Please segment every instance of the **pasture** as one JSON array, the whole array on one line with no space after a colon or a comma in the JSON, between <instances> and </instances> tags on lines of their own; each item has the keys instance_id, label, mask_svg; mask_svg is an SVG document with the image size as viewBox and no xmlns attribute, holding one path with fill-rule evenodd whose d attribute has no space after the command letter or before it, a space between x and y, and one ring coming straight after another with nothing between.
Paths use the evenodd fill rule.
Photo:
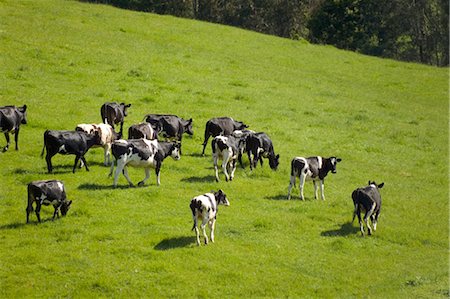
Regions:
<instances>
[{"instance_id":1,"label":"pasture","mask_svg":"<svg viewBox=\"0 0 450 299\"><path fill-rule=\"evenodd\" d=\"M416 298L449 297L448 112L448 70L375 58L299 41L293 41L213 24L121 10L106 6L59 0L26 1L0 0L0 106L28 104L28 124L21 127L18 152L11 144L10 151L0 154L0 298L39 297L324 297ZM122 175L117 188L113 189L108 167L103 166L103 149L91 149L86 156L91 172L80 169L72 175L73 156L58 155L53 158L54 174L47 174L45 160L40 157L45 129L72 130L79 123L100 123L100 105L109 101L132 103L124 127L140 122L146 113L168 113L194 120L194 135L183 137L183 155L179 161L165 159L161 172L161 186L157 187L153 171L145 187L130 188ZM246 169L237 168L234 181L216 183L209 144L204 158L201 154L205 121L216 116L231 116L248 124L252 130L267 132L281 158L278 172L270 170L267 159L251 173L245 156ZM312 182L305 185L305 201L298 200L298 185L293 191L293 200L286 200L292 157L314 155L342 157L335 174L329 174L325 180L325 201L314 200ZM40 212L44 223L38 224L33 212L30 224L26 224L26 184L37 179L58 179L64 181L68 198L74 202L66 217L50 221L54 209L45 206ZM189 204L191 197L222 188L230 200L230 207L220 207L216 225L215 244L196 247ZM386 183L381 192L383 206L377 230L372 237L360 237L357 221L351 223L353 208L351 192L369 180ZM144 176L143 169L129 169L130 177L136 185ZM5 145L5 138L0 135L0 147Z\"/></svg>"}]
</instances>

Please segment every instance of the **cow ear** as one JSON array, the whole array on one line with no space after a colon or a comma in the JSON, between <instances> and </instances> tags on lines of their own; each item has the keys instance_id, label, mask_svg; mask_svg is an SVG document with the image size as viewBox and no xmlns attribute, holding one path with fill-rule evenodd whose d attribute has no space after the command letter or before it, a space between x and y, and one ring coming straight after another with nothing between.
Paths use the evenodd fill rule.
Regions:
<instances>
[{"instance_id":1,"label":"cow ear","mask_svg":"<svg viewBox=\"0 0 450 299\"><path fill-rule=\"evenodd\" d=\"M279 159L280 155L278 153L276 156L276 159Z\"/></svg>"},{"instance_id":2,"label":"cow ear","mask_svg":"<svg viewBox=\"0 0 450 299\"><path fill-rule=\"evenodd\" d=\"M369 185L371 185L371 181L369 179L368 184Z\"/></svg>"},{"instance_id":3,"label":"cow ear","mask_svg":"<svg viewBox=\"0 0 450 299\"><path fill-rule=\"evenodd\" d=\"M27 106L25 103L22 108L23 110L23 112L25 112L27 108Z\"/></svg>"},{"instance_id":4,"label":"cow ear","mask_svg":"<svg viewBox=\"0 0 450 299\"><path fill-rule=\"evenodd\" d=\"M223 194L223 193L222 189L219 189L218 192L219 194Z\"/></svg>"},{"instance_id":5,"label":"cow ear","mask_svg":"<svg viewBox=\"0 0 450 299\"><path fill-rule=\"evenodd\" d=\"M72 200L70 200L67 206L70 206L72 204Z\"/></svg>"},{"instance_id":6,"label":"cow ear","mask_svg":"<svg viewBox=\"0 0 450 299\"><path fill-rule=\"evenodd\" d=\"M126 105L124 106L126 107L131 107L131 103Z\"/></svg>"},{"instance_id":7,"label":"cow ear","mask_svg":"<svg viewBox=\"0 0 450 299\"><path fill-rule=\"evenodd\" d=\"M378 185L379 190L380 189L384 186L384 182L382 182L382 183Z\"/></svg>"}]
</instances>

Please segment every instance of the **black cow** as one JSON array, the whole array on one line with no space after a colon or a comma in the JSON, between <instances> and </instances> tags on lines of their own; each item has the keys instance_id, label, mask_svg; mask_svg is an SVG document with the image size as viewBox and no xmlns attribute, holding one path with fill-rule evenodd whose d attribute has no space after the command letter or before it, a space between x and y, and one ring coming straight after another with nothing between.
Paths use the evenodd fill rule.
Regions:
<instances>
[{"instance_id":1,"label":"black cow","mask_svg":"<svg viewBox=\"0 0 450 299\"><path fill-rule=\"evenodd\" d=\"M136 124L129 127L128 134L128 139L138 139L143 138L147 139L152 140L157 138L157 133L149 123L139 123L141 124Z\"/></svg>"},{"instance_id":2,"label":"black cow","mask_svg":"<svg viewBox=\"0 0 450 299\"><path fill-rule=\"evenodd\" d=\"M364 236L364 229L363 224L360 213L365 210L364 221L368 230L368 234L371 235L372 233L372 229L369 223L369 218L371 219L373 226L373 230L376 231L377 222L380 214L381 208L381 196L379 191L384 185L384 183L378 184L375 182L368 181L368 186L362 188L358 188L352 192L352 197L354 205L354 210L352 222L357 214L359 222L362 236Z\"/></svg>"},{"instance_id":3,"label":"black cow","mask_svg":"<svg viewBox=\"0 0 450 299\"><path fill-rule=\"evenodd\" d=\"M204 155L205 149L208 141L211 136L215 137L220 135L225 136L229 136L236 130L243 130L249 126L240 121L236 121L229 117L220 117L218 118L213 118L207 121L205 128L205 138L203 144L202 156Z\"/></svg>"},{"instance_id":4,"label":"black cow","mask_svg":"<svg viewBox=\"0 0 450 299\"><path fill-rule=\"evenodd\" d=\"M101 107L101 113L102 121L106 124L110 124L114 129L114 125L120 123L120 130L119 132L120 136L123 136L123 127L124 119L127 115L127 109L132 105L130 104L121 103L119 104L115 102L106 102L108 103L104 103Z\"/></svg>"},{"instance_id":5,"label":"black cow","mask_svg":"<svg viewBox=\"0 0 450 299\"><path fill-rule=\"evenodd\" d=\"M300 181L300 199L303 200L304 199L303 190L305 179L312 180L314 185L315 199L317 199L317 186L316 182L320 180L321 190L321 196L322 200L325 200L324 191L324 178L327 176L328 172L336 173L336 164L342 159L334 157L326 158L318 156L308 157L310 158L298 157L294 158L291 162L291 170L290 183L288 189L288 199L290 199L290 195L292 187L295 186L296 178L299 177Z\"/></svg>"},{"instance_id":6,"label":"black cow","mask_svg":"<svg viewBox=\"0 0 450 299\"><path fill-rule=\"evenodd\" d=\"M269 162L269 165L272 170L276 170L279 164L279 154L275 154L272 142L268 135L263 132L248 134L245 140L245 150L247 153L250 163L250 169L256 168L258 160L259 160L262 167L263 162L262 158L268 158ZM241 157L239 157L239 161L242 167Z\"/></svg>"},{"instance_id":7,"label":"black cow","mask_svg":"<svg viewBox=\"0 0 450 299\"><path fill-rule=\"evenodd\" d=\"M192 125L193 121L192 119L186 120L175 115L159 114L147 114L144 118L145 121L151 124L154 129L166 139L175 140L181 144L183 132L193 136L193 130Z\"/></svg>"},{"instance_id":8,"label":"black cow","mask_svg":"<svg viewBox=\"0 0 450 299\"><path fill-rule=\"evenodd\" d=\"M7 143L3 150L4 152L8 150L10 142L9 133L14 134L15 142L15 149L18 150L18 137L20 128L20 124L27 124L27 119L26 112L27 106L25 105L21 107L11 106L6 106L0 107L0 131L4 133Z\"/></svg>"},{"instance_id":9,"label":"black cow","mask_svg":"<svg viewBox=\"0 0 450 299\"><path fill-rule=\"evenodd\" d=\"M213 159L216 181L219 182L218 169L218 162L219 158L222 158L222 168L226 178L226 181L233 180L236 167L236 160L238 159L238 155L243 151L239 147L243 144L239 141L242 139L232 136L216 136L212 141L211 146L212 144Z\"/></svg>"},{"instance_id":10,"label":"black cow","mask_svg":"<svg viewBox=\"0 0 450 299\"><path fill-rule=\"evenodd\" d=\"M76 155L75 162L73 168L73 173L75 173L76 166L80 158L84 164L87 171L89 171L84 155L93 145L100 144L101 140L98 131L97 131L92 135L82 131L61 131L47 130L44 134L44 146L41 153L41 158L43 155L46 148L46 159L48 172L52 174L53 166L52 168L51 158L58 153L63 154L71 154Z\"/></svg>"},{"instance_id":11,"label":"black cow","mask_svg":"<svg viewBox=\"0 0 450 299\"><path fill-rule=\"evenodd\" d=\"M138 167L144 168L146 176L137 186L143 186L150 175L150 168L154 168L156 173L157 185L160 186L160 170L164 159L170 155L175 161L180 159L179 149L180 145L176 142L159 142L158 140L138 139L132 139L130 140L118 140L113 143L112 148L112 153L116 160L117 167L115 173L113 187L117 186L118 177L122 172L131 187L133 184L128 175L127 166ZM114 168L114 163L112 163L109 176L112 175Z\"/></svg>"},{"instance_id":12,"label":"black cow","mask_svg":"<svg viewBox=\"0 0 450 299\"><path fill-rule=\"evenodd\" d=\"M72 201L67 200L64 185L61 181L57 180L43 180L41 181L34 181L28 184L28 204L26 209L27 217L27 223L29 223L29 216L33 209L33 203L36 202L36 207L35 211L38 221L41 222L40 213L41 205L48 205L52 204L54 207L54 212L52 220L54 220L55 216L59 215L59 210L64 217L66 215L72 203Z\"/></svg>"}]
</instances>

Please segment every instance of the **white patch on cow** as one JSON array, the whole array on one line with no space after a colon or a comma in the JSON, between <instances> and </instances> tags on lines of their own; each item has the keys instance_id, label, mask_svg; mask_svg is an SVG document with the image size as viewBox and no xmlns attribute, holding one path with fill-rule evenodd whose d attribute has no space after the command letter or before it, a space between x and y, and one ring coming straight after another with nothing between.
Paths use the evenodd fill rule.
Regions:
<instances>
[{"instance_id":1,"label":"white patch on cow","mask_svg":"<svg viewBox=\"0 0 450 299\"><path fill-rule=\"evenodd\" d=\"M64 191L64 185L60 182L58 180L57 184L60 190L63 191Z\"/></svg>"},{"instance_id":2,"label":"white patch on cow","mask_svg":"<svg viewBox=\"0 0 450 299\"><path fill-rule=\"evenodd\" d=\"M63 146L62 144L58 151L60 153L65 153L66 151L64 143Z\"/></svg>"},{"instance_id":3,"label":"white patch on cow","mask_svg":"<svg viewBox=\"0 0 450 299\"><path fill-rule=\"evenodd\" d=\"M318 169L322 169L323 161L321 156L317 156L318 164Z\"/></svg>"}]
</instances>

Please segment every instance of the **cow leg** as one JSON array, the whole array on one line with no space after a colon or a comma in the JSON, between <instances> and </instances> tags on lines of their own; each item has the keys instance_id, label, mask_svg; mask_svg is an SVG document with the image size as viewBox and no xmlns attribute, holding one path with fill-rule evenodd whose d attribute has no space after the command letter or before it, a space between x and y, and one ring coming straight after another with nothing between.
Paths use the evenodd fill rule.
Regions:
<instances>
[{"instance_id":1,"label":"cow leg","mask_svg":"<svg viewBox=\"0 0 450 299\"><path fill-rule=\"evenodd\" d=\"M148 168L143 169L145 170L145 178L141 181L138 183L139 188L140 187L144 186L145 182L150 176L150 169Z\"/></svg>"},{"instance_id":2,"label":"cow leg","mask_svg":"<svg viewBox=\"0 0 450 299\"><path fill-rule=\"evenodd\" d=\"M228 165L228 159L224 155L222 163L222 169L225 175L226 179L226 181L229 181L230 179L227 169Z\"/></svg>"},{"instance_id":3,"label":"cow leg","mask_svg":"<svg viewBox=\"0 0 450 299\"><path fill-rule=\"evenodd\" d=\"M234 159L231 163L231 173L230 180L233 180L235 171L236 169L236 159Z\"/></svg>"},{"instance_id":4,"label":"cow leg","mask_svg":"<svg viewBox=\"0 0 450 299\"><path fill-rule=\"evenodd\" d=\"M210 235L211 242L215 243L214 242L214 237L215 221L216 220L214 217L213 219L209 221Z\"/></svg>"},{"instance_id":5,"label":"cow leg","mask_svg":"<svg viewBox=\"0 0 450 299\"><path fill-rule=\"evenodd\" d=\"M361 235L364 236L364 228L360 213L360 208L358 208L357 214L360 227Z\"/></svg>"},{"instance_id":6,"label":"cow leg","mask_svg":"<svg viewBox=\"0 0 450 299\"><path fill-rule=\"evenodd\" d=\"M124 121L120 122L120 134L119 132L120 136L123 136L123 122Z\"/></svg>"},{"instance_id":7,"label":"cow leg","mask_svg":"<svg viewBox=\"0 0 450 299\"><path fill-rule=\"evenodd\" d=\"M216 182L219 182L218 167L218 156L219 155L215 154L213 156L214 163L214 167L215 171Z\"/></svg>"},{"instance_id":8,"label":"cow leg","mask_svg":"<svg viewBox=\"0 0 450 299\"><path fill-rule=\"evenodd\" d=\"M48 173L52 173L53 168L52 165L51 159L55 154L50 153L47 148L46 161L47 165Z\"/></svg>"},{"instance_id":9,"label":"cow leg","mask_svg":"<svg viewBox=\"0 0 450 299\"><path fill-rule=\"evenodd\" d=\"M304 189L305 179L305 174L302 173L300 176L299 191L300 189L300 199L303 200L304 200L303 187Z\"/></svg>"},{"instance_id":10,"label":"cow leg","mask_svg":"<svg viewBox=\"0 0 450 299\"><path fill-rule=\"evenodd\" d=\"M376 231L377 223L379 215L379 211L377 211L375 215L372 215L373 219L372 217L372 222L374 231Z\"/></svg>"},{"instance_id":11,"label":"cow leg","mask_svg":"<svg viewBox=\"0 0 450 299\"><path fill-rule=\"evenodd\" d=\"M161 185L160 184L160 171L161 167L162 163L161 165L162 162L158 162L155 168L156 177L157 181L157 186Z\"/></svg>"},{"instance_id":12,"label":"cow leg","mask_svg":"<svg viewBox=\"0 0 450 299\"><path fill-rule=\"evenodd\" d=\"M104 150L104 165L106 166L110 165L111 161L110 156L111 147L111 143L107 143L106 145L105 143Z\"/></svg>"},{"instance_id":13,"label":"cow leg","mask_svg":"<svg viewBox=\"0 0 450 299\"><path fill-rule=\"evenodd\" d=\"M323 179L321 180L320 181L321 197L322 200L325 200L324 191L324 181Z\"/></svg>"},{"instance_id":14,"label":"cow leg","mask_svg":"<svg viewBox=\"0 0 450 299\"><path fill-rule=\"evenodd\" d=\"M41 222L40 214L41 204L38 200L37 202L35 212L39 223L40 222Z\"/></svg>"},{"instance_id":15,"label":"cow leg","mask_svg":"<svg viewBox=\"0 0 450 299\"><path fill-rule=\"evenodd\" d=\"M355 202L353 215L352 222L353 224L355 217L357 213L358 208L358 204L356 203Z\"/></svg>"},{"instance_id":16,"label":"cow leg","mask_svg":"<svg viewBox=\"0 0 450 299\"><path fill-rule=\"evenodd\" d=\"M15 131L14 135L15 139L15 149L17 152L18 148L18 140L19 132L19 128Z\"/></svg>"},{"instance_id":17,"label":"cow leg","mask_svg":"<svg viewBox=\"0 0 450 299\"><path fill-rule=\"evenodd\" d=\"M80 156L76 155L74 164L73 168L73 172L74 174L78 163L80 159Z\"/></svg>"},{"instance_id":18,"label":"cow leg","mask_svg":"<svg viewBox=\"0 0 450 299\"><path fill-rule=\"evenodd\" d=\"M26 223L29 223L29 216L32 211L33 211L33 207L32 205L34 201L34 199L32 195L30 193L28 196L28 205L26 209Z\"/></svg>"},{"instance_id":19,"label":"cow leg","mask_svg":"<svg viewBox=\"0 0 450 299\"><path fill-rule=\"evenodd\" d=\"M128 172L126 164L123 169L123 174L128 182L130 187L134 187L134 185L129 177Z\"/></svg>"},{"instance_id":20,"label":"cow leg","mask_svg":"<svg viewBox=\"0 0 450 299\"><path fill-rule=\"evenodd\" d=\"M122 159L121 161L120 159L118 160L117 161L117 165L116 170L114 175L114 179L113 186L115 187L117 186L118 178L121 172L123 172L124 175L128 181L131 187L133 185L127 176L125 176L125 164ZM112 172L113 166L113 165L112 165L111 170Z\"/></svg>"},{"instance_id":21,"label":"cow leg","mask_svg":"<svg viewBox=\"0 0 450 299\"><path fill-rule=\"evenodd\" d=\"M316 201L318 197L318 193L317 184L315 180L313 180L314 190L314 194Z\"/></svg>"},{"instance_id":22,"label":"cow leg","mask_svg":"<svg viewBox=\"0 0 450 299\"><path fill-rule=\"evenodd\" d=\"M201 226L202 232L205 239L204 241L206 246L208 243L208 237L206 233L206 225L208 221L209 213L205 213L205 217L204 215L203 220Z\"/></svg>"},{"instance_id":23,"label":"cow leg","mask_svg":"<svg viewBox=\"0 0 450 299\"><path fill-rule=\"evenodd\" d=\"M202 155L204 155L205 149L207 145L210 135L207 130L206 132L205 130L205 138L203 144Z\"/></svg>"},{"instance_id":24,"label":"cow leg","mask_svg":"<svg viewBox=\"0 0 450 299\"><path fill-rule=\"evenodd\" d=\"M10 142L9 133L7 132L4 133L7 143L3 150L3 152L6 152L8 150Z\"/></svg>"},{"instance_id":25,"label":"cow leg","mask_svg":"<svg viewBox=\"0 0 450 299\"><path fill-rule=\"evenodd\" d=\"M89 169L86 161L84 156L81 156L80 158L82 162L83 162L87 172L88 170L89 172Z\"/></svg>"},{"instance_id":26,"label":"cow leg","mask_svg":"<svg viewBox=\"0 0 450 299\"><path fill-rule=\"evenodd\" d=\"M249 160L251 172L253 169L253 160L251 156L251 151L247 151L248 158Z\"/></svg>"},{"instance_id":27,"label":"cow leg","mask_svg":"<svg viewBox=\"0 0 450 299\"><path fill-rule=\"evenodd\" d=\"M54 206L54 213L52 219L53 222L55 218L57 215L59 219L59 212L58 214L60 206L61 205L56 205L58 206Z\"/></svg>"},{"instance_id":28,"label":"cow leg","mask_svg":"<svg viewBox=\"0 0 450 299\"><path fill-rule=\"evenodd\" d=\"M368 235L371 235L372 233L372 229L369 222L369 219L373 213L374 209L375 209L376 205L377 204L373 203L370 209L370 210L367 211L364 217L364 221L368 230Z\"/></svg>"},{"instance_id":29,"label":"cow leg","mask_svg":"<svg viewBox=\"0 0 450 299\"><path fill-rule=\"evenodd\" d=\"M290 179L290 183L288 187L288 194L287 199L290 200L291 198L291 191L293 186L295 186L296 175L295 177L295 175L291 175Z\"/></svg>"},{"instance_id":30,"label":"cow leg","mask_svg":"<svg viewBox=\"0 0 450 299\"><path fill-rule=\"evenodd\" d=\"M197 226L195 226L196 237L197 245L200 246L200 235L199 230Z\"/></svg>"}]
</instances>

